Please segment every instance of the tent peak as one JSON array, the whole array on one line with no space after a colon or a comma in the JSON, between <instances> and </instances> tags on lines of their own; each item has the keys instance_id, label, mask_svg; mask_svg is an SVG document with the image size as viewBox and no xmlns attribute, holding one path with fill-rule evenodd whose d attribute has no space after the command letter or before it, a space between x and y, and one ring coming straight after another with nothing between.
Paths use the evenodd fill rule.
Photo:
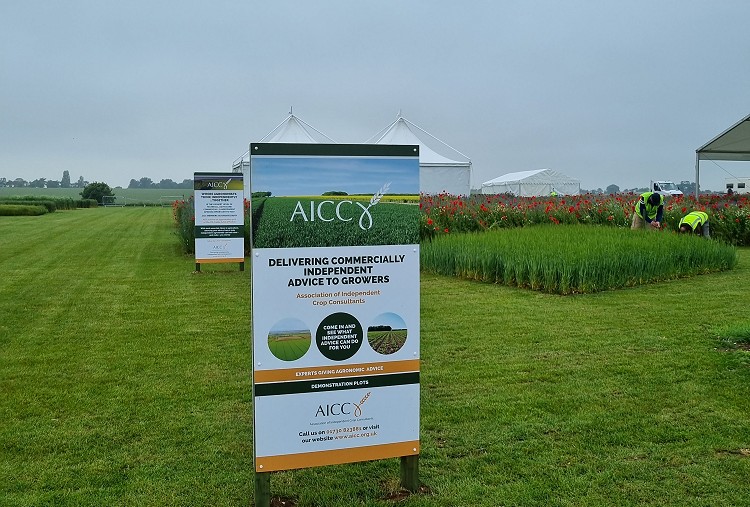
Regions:
<instances>
[{"instance_id":1,"label":"tent peak","mask_svg":"<svg viewBox=\"0 0 750 507\"><path fill-rule=\"evenodd\" d=\"M385 139L399 129L399 127L409 131L411 136L415 137L423 147L431 148L415 130L437 142L437 146L441 146L449 149L452 156L456 154L466 160L460 162L471 164L471 159L466 155L457 149L428 132L424 129L404 117L400 109L397 118L397 119L387 126L365 141L365 143L371 143L378 144L383 143ZM449 158L446 155L435 152L436 155L442 158Z\"/></svg>"},{"instance_id":2,"label":"tent peak","mask_svg":"<svg viewBox=\"0 0 750 507\"><path fill-rule=\"evenodd\" d=\"M293 114L293 108L290 106L290 111L285 119L261 139L260 142L286 142L309 143L330 143L335 144L335 141L320 131L297 116Z\"/></svg>"}]
</instances>

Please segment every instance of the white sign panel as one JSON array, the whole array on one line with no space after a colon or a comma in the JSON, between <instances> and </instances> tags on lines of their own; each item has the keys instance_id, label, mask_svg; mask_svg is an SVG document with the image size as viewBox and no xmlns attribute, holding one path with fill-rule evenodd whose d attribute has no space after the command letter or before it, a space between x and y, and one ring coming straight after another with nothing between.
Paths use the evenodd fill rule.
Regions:
<instances>
[{"instance_id":1,"label":"white sign panel","mask_svg":"<svg viewBox=\"0 0 750 507\"><path fill-rule=\"evenodd\" d=\"M419 194L418 152L414 146L296 145L252 144L252 191L271 194L259 202L253 202L253 377L255 428L255 468L260 472L413 455L419 453L419 210L416 203L404 203L391 195Z\"/></svg>"},{"instance_id":2,"label":"white sign panel","mask_svg":"<svg viewBox=\"0 0 750 507\"><path fill-rule=\"evenodd\" d=\"M238 173L194 173L195 230L195 253L196 263L244 262L244 194L243 175Z\"/></svg>"}]
</instances>

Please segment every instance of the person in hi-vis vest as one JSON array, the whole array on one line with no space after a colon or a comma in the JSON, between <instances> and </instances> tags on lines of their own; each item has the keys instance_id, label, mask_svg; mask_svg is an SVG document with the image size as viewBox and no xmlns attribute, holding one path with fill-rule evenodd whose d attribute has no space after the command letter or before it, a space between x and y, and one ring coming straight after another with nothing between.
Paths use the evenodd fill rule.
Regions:
<instances>
[{"instance_id":1,"label":"person in hi-vis vest","mask_svg":"<svg viewBox=\"0 0 750 507\"><path fill-rule=\"evenodd\" d=\"M656 229L660 228L663 220L663 210L664 198L661 194L654 192L644 192L639 198L635 205L632 221L631 229L638 229L646 227L647 224Z\"/></svg>"},{"instance_id":2,"label":"person in hi-vis vest","mask_svg":"<svg viewBox=\"0 0 750 507\"><path fill-rule=\"evenodd\" d=\"M701 211L694 211L684 216L680 221L679 226L679 233L688 233L699 234L706 238L710 238L708 214Z\"/></svg>"}]
</instances>

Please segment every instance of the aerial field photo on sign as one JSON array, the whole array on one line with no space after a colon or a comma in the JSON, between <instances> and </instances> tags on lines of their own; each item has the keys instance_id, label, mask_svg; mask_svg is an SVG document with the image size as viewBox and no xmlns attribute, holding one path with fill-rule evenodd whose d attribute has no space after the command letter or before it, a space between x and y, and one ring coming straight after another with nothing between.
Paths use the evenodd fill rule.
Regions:
<instances>
[{"instance_id":1,"label":"aerial field photo on sign","mask_svg":"<svg viewBox=\"0 0 750 507\"><path fill-rule=\"evenodd\" d=\"M406 341L408 333L406 325L401 317L394 313L389 312L381 315L374 319L374 325L368 326L367 337L368 343L372 349L380 354L393 354L402 348Z\"/></svg>"},{"instance_id":2,"label":"aerial field photo on sign","mask_svg":"<svg viewBox=\"0 0 750 507\"><path fill-rule=\"evenodd\" d=\"M304 323L296 319L289 318L283 320L278 323L269 331L268 338L268 345L270 350L275 357L285 361L293 361L302 357L309 350L311 342L311 334L310 330L306 328Z\"/></svg>"}]
</instances>

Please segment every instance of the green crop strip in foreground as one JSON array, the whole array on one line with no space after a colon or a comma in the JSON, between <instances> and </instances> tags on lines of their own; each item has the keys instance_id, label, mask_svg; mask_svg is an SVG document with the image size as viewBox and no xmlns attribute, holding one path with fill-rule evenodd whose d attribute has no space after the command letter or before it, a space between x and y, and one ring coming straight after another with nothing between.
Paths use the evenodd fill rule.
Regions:
<instances>
[{"instance_id":1,"label":"green crop strip in foreground","mask_svg":"<svg viewBox=\"0 0 750 507\"><path fill-rule=\"evenodd\" d=\"M731 348L724 342L741 343L749 328L747 293L750 282L750 249L739 248L737 266L732 270L618 290L568 297L428 274L421 279L421 434L420 479L430 491L396 503L402 507L593 506L717 506L750 504L750 373L744 348ZM233 265L206 265L194 275L194 258L182 254L169 208L96 208L58 212L36 217L2 217L0 225L0 506L249 506L253 501L250 324L250 272ZM297 507L386 507L394 504L384 498L398 490L399 460L393 459L272 474L271 494L294 499Z\"/></svg>"},{"instance_id":2,"label":"green crop strip in foreground","mask_svg":"<svg viewBox=\"0 0 750 507\"><path fill-rule=\"evenodd\" d=\"M736 264L736 251L734 247L697 237L673 233L575 225L562 227L544 226L499 230L472 234L443 235L421 245L422 268L429 272L562 294L594 292L637 285L692 275L732 269Z\"/></svg>"}]
</instances>

